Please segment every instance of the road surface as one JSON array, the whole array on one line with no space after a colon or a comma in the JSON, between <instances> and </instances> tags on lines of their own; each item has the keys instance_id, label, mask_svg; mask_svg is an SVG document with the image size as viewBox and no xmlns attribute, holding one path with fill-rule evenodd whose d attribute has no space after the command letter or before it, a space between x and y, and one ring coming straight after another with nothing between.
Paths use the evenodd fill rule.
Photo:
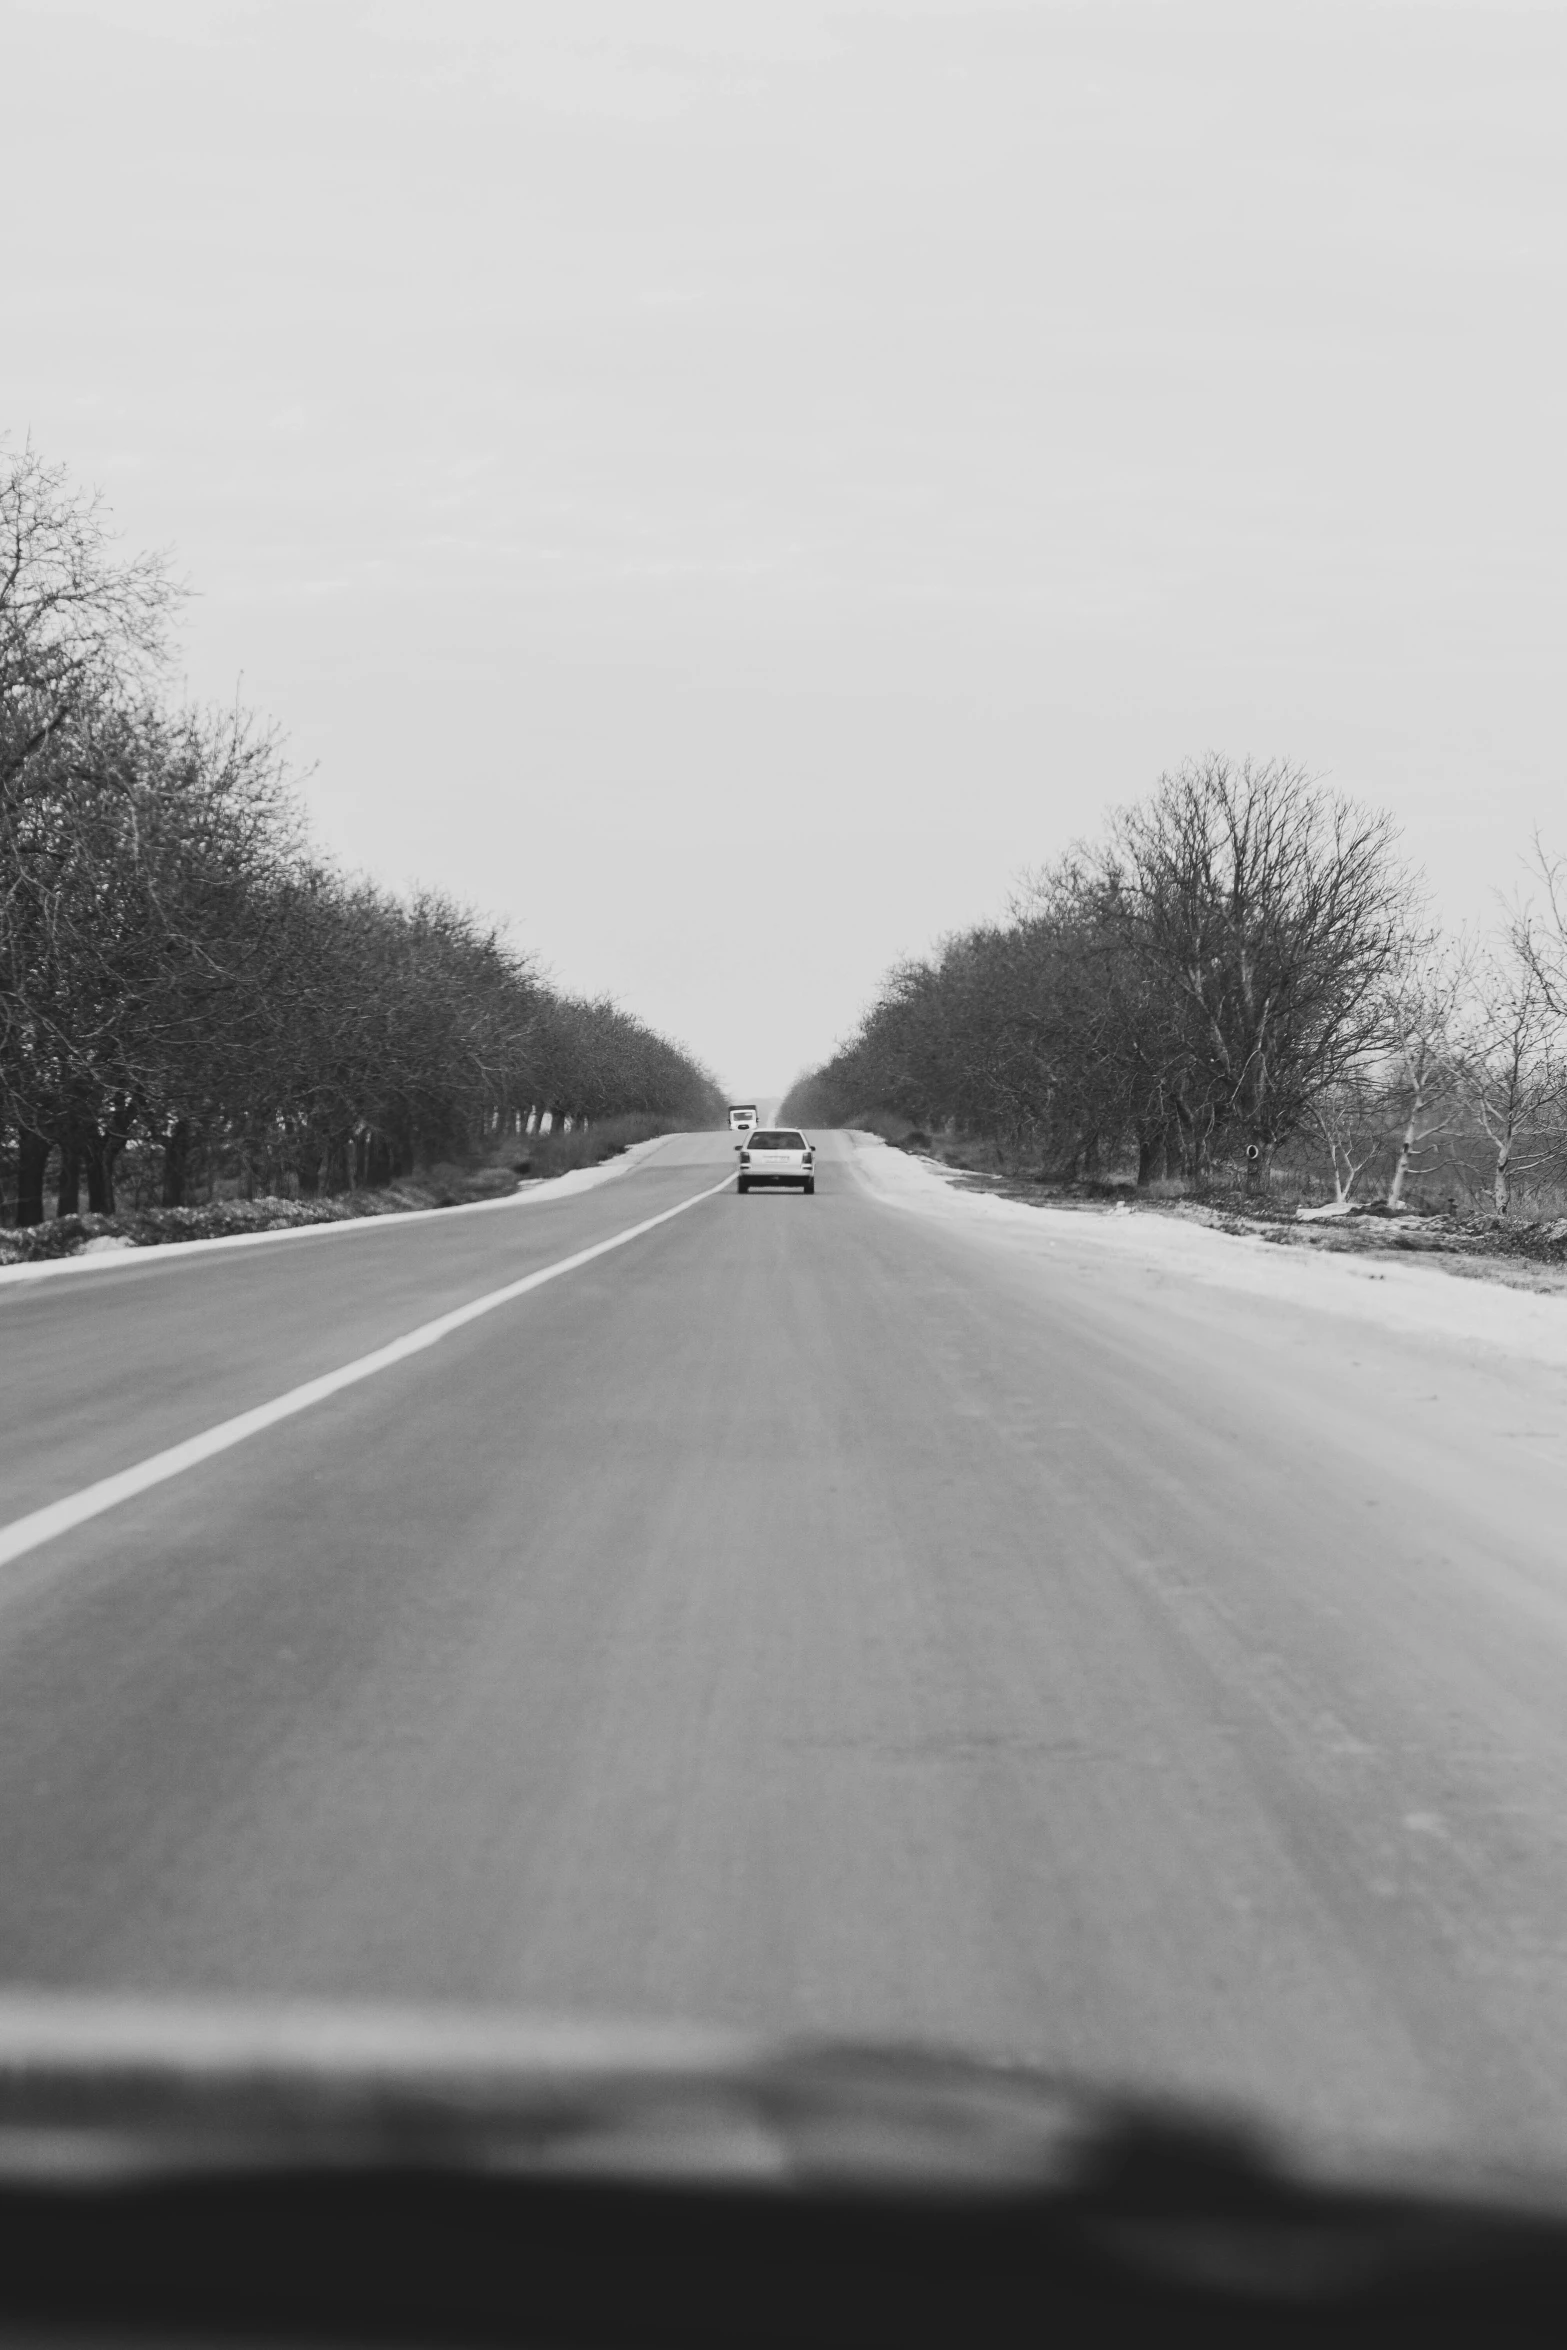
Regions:
<instances>
[{"instance_id":1,"label":"road surface","mask_svg":"<svg viewBox=\"0 0 1567 2350\"><path fill-rule=\"evenodd\" d=\"M1567 1530L1562 1375L1411 1342L1312 1308L1204 1291L1072 1242L1026 1258L976 1227L907 1215L865 1178L872 1146L827 1137L817 1198L725 1192L0 1569L0 1982L67 1987L408 1998L948 2041L1035 2057L1082 2075L1229 2097L1326 2133L1567 2163ZM4 1417L0 1524L21 1517L704 1191L734 1165L728 1135L675 1138L597 1190L254 1248L132 1258L0 1290Z\"/></svg>"}]
</instances>

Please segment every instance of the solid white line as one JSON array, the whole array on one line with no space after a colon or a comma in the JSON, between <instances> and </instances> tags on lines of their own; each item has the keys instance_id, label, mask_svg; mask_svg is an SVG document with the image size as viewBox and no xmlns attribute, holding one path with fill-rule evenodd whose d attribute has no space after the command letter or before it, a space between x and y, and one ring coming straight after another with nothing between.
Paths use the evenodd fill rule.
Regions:
<instances>
[{"instance_id":1,"label":"solid white line","mask_svg":"<svg viewBox=\"0 0 1567 2350\"><path fill-rule=\"evenodd\" d=\"M726 1174L725 1180L658 1214L425 1323L379 1349L224 1422L0 1528L0 1567L83 1523L241 1443L264 1430L432 1346L478 1318L634 1240L730 1187L734 1178Z\"/></svg>"}]
</instances>

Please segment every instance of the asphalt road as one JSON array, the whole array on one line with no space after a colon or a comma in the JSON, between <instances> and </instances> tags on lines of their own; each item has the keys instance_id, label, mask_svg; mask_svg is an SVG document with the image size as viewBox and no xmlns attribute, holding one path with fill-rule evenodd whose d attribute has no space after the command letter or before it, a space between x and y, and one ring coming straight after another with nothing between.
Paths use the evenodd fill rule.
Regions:
<instances>
[{"instance_id":1,"label":"asphalt road","mask_svg":"<svg viewBox=\"0 0 1567 2350\"><path fill-rule=\"evenodd\" d=\"M1065 1242L1045 1261L886 1204L829 1136L817 1196L720 1194L397 1365L0 1569L0 1981L38 1985L434 1999L950 2041L1045 2059L1080 2074L1228 2097L1351 2137L1567 2161L1567 1525L1562 1374L1511 1369L1248 1297L1208 1293ZM734 1161L728 1136L674 1138L638 1168L578 1196L234 1251L136 1258L0 1290L0 1523L15 1519L710 1187Z\"/></svg>"}]
</instances>

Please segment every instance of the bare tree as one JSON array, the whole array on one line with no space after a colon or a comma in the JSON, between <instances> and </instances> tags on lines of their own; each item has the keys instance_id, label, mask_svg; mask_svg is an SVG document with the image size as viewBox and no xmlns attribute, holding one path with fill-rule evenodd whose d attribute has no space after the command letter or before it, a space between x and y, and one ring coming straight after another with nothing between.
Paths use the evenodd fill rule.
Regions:
<instances>
[{"instance_id":1,"label":"bare tree","mask_svg":"<svg viewBox=\"0 0 1567 2350\"><path fill-rule=\"evenodd\" d=\"M1400 1207L1408 1180L1432 1172L1442 1143L1451 1136L1463 1116L1466 1055L1465 1015L1470 987L1469 961L1461 950L1446 950L1426 940L1410 947L1400 959L1380 1006L1386 1094L1396 1140L1393 1168L1386 1197L1388 1207Z\"/></svg>"},{"instance_id":2,"label":"bare tree","mask_svg":"<svg viewBox=\"0 0 1567 2350\"><path fill-rule=\"evenodd\" d=\"M1545 894L1543 908L1528 898L1515 903L1505 928L1509 951L1531 970L1546 1006L1560 1018L1567 1019L1567 861L1549 851L1537 833L1533 845L1532 869Z\"/></svg>"},{"instance_id":3,"label":"bare tree","mask_svg":"<svg viewBox=\"0 0 1567 2350\"><path fill-rule=\"evenodd\" d=\"M1378 995L1408 926L1411 886L1395 857L1392 821L1316 789L1300 770L1278 762L1237 766L1214 756L1164 778L1149 800L1117 818L1104 864L1105 886L1120 888L1132 940L1181 1018L1182 1055L1171 1086L1172 1105L1188 1134L1233 1135L1251 1145L1251 1179L1260 1181L1272 1150L1303 1124L1313 1100L1363 1058L1376 1032Z\"/></svg>"},{"instance_id":4,"label":"bare tree","mask_svg":"<svg viewBox=\"0 0 1567 2350\"><path fill-rule=\"evenodd\" d=\"M1386 1144L1387 1134L1385 1103L1379 1096L1369 1068L1363 1065L1347 1072L1312 1100L1310 1122L1327 1150L1332 1171L1336 1203L1343 1207L1351 1201L1356 1183Z\"/></svg>"},{"instance_id":5,"label":"bare tree","mask_svg":"<svg viewBox=\"0 0 1567 2350\"><path fill-rule=\"evenodd\" d=\"M1567 1071L1561 1054L1562 1016L1554 1007L1537 958L1522 951L1514 933L1482 958L1476 970L1474 1027L1463 1062L1462 1091L1487 1136L1493 1152L1492 1195L1498 1215L1509 1212L1514 1178L1561 1159L1567 1112Z\"/></svg>"},{"instance_id":6,"label":"bare tree","mask_svg":"<svg viewBox=\"0 0 1567 2350\"><path fill-rule=\"evenodd\" d=\"M0 797L8 796L18 777L66 723L86 695L111 684L121 697L143 688L164 657L168 621L180 592L170 579L166 558L153 553L117 561L101 499L73 486L64 468L47 466L28 442L19 452L0 447Z\"/></svg>"}]
</instances>

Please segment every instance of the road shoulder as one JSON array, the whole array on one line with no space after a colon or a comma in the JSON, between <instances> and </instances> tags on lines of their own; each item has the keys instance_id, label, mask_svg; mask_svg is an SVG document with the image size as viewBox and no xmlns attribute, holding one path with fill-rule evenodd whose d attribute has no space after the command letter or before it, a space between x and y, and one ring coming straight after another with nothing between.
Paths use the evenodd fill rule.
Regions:
<instances>
[{"instance_id":1,"label":"road shoulder","mask_svg":"<svg viewBox=\"0 0 1567 2350\"><path fill-rule=\"evenodd\" d=\"M1042 1259L1065 1252L1138 1266L1162 1276L1313 1308L1411 1336L1490 1351L1552 1367L1567 1367L1567 1294L1514 1287L1498 1280L1433 1278L1429 1262L1280 1248L1258 1234L1226 1231L1180 1219L1110 1207L1097 1211L1036 1204L960 1187L934 1164L891 1148L874 1135L855 1133L851 1167L858 1182L879 1202L1027 1257Z\"/></svg>"},{"instance_id":2,"label":"road shoulder","mask_svg":"<svg viewBox=\"0 0 1567 2350\"><path fill-rule=\"evenodd\" d=\"M207 1253L376 1232L401 1225L522 1209L540 1200L560 1200L594 1189L640 1165L672 1138L661 1135L631 1146L612 1159L529 1185L498 1198L393 1213L348 1216L332 1221L188 1240L136 1245L0 1267L0 1285L108 1270L132 1261L139 1266L162 1262L184 1262Z\"/></svg>"}]
</instances>

